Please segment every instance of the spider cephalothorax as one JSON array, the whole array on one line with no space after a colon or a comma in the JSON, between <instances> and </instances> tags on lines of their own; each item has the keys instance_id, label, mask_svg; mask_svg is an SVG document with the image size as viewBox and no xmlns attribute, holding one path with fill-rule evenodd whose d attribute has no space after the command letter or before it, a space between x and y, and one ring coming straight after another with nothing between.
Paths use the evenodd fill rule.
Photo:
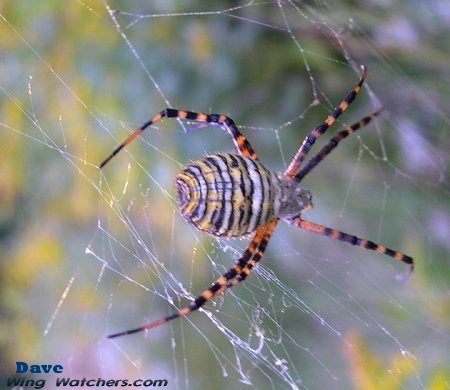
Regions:
<instances>
[{"instance_id":1,"label":"spider cephalothorax","mask_svg":"<svg viewBox=\"0 0 450 390\"><path fill-rule=\"evenodd\" d=\"M284 177L280 177L281 184L284 188L284 195L281 206L279 212L279 217L281 218L288 219L296 217L300 217L302 212L306 211L314 207L312 200L312 195L310 191L302 187L299 181L291 179L285 179Z\"/></svg>"},{"instance_id":2,"label":"spider cephalothorax","mask_svg":"<svg viewBox=\"0 0 450 390\"><path fill-rule=\"evenodd\" d=\"M413 259L405 254L343 232L302 219L301 213L313 206L310 192L299 185L302 179L346 137L369 123L380 113L381 109L344 130L340 131L315 155L303 166L303 161L316 141L337 119L348 107L359 93L367 75L367 68L362 65L363 73L357 85L326 120L307 135L286 171L280 176L267 169L258 159L257 155L248 141L240 132L232 119L224 115L199 113L168 108L160 112L138 129L112 152L113 153L100 165L101 169L124 147L151 125L165 118L176 118L218 125L230 134L239 154L224 153L211 155L187 165L177 176L176 181L177 194L181 213L187 221L199 229L215 236L240 237L255 232L253 239L234 266L200 295L187 307L167 317L141 327L114 334L108 337L115 337L150 329L197 310L216 295L239 283L248 277L257 263L261 260L271 235L280 219L303 229L388 255L409 265L411 273L413 269Z\"/></svg>"}]
</instances>

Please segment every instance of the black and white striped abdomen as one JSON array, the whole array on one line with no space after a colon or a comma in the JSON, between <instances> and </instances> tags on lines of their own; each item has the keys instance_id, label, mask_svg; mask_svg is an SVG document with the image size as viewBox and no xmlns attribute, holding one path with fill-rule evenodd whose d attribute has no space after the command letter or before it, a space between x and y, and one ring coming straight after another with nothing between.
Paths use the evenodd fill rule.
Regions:
<instances>
[{"instance_id":1,"label":"black and white striped abdomen","mask_svg":"<svg viewBox=\"0 0 450 390\"><path fill-rule=\"evenodd\" d=\"M259 227L278 217L284 193L284 189L277 175L264 167L259 161L239 155L225 153L211 155L185 166L177 176L176 181L176 187L181 212L185 219L201 230L216 236L225 236L232 237L245 235L254 231Z\"/></svg>"}]
</instances>

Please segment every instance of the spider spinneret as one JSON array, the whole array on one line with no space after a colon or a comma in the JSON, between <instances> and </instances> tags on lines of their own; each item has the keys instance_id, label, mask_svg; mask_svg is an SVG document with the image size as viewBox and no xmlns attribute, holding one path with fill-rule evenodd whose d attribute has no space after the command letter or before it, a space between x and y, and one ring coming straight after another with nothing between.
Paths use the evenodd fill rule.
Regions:
<instances>
[{"instance_id":1,"label":"spider spinneret","mask_svg":"<svg viewBox=\"0 0 450 390\"><path fill-rule=\"evenodd\" d=\"M230 135L239 154L222 153L211 155L187 165L176 177L176 189L181 213L185 219L199 229L215 236L241 237L254 232L254 236L243 254L229 270L194 300L191 304L167 317L143 326L108 336L112 338L142 331L153 328L200 309L210 299L245 280L251 273L254 267L262 258L270 238L280 219L306 230L389 256L408 265L409 271L406 276L413 272L414 262L410 256L375 243L301 218L301 213L313 207L311 193L307 190L302 188L300 184L304 177L327 156L333 151L342 140L359 129L365 126L379 115L382 109L377 111L338 133L303 166L303 162L317 139L327 131L356 98L367 76L367 68L362 64L362 74L358 83L327 119L308 134L285 172L280 176L267 169L258 159L257 155L248 141L240 132L233 120L225 115L200 113L168 108L162 111L146 122L113 151L100 165L100 170L121 150L151 125L165 118L176 118L218 125Z\"/></svg>"}]
</instances>

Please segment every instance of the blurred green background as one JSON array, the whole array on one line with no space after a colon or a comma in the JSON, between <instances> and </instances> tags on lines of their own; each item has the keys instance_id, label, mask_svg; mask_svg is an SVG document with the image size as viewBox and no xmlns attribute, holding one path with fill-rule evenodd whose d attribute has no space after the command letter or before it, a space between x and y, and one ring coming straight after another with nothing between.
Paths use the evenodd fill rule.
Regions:
<instances>
[{"instance_id":1,"label":"blurred green background","mask_svg":"<svg viewBox=\"0 0 450 390\"><path fill-rule=\"evenodd\" d=\"M0 270L1 315L0 332L1 376L13 375L16 360L64 365L66 376L96 378L168 378L170 388L409 388L450 388L450 199L449 168L450 4L446 1L406 1L328 2L128 1L101 2L85 1L0 1L0 124L2 157L0 161ZM356 121L383 105L387 111L372 125L347 141L304 182L313 193L316 207L304 217L373 240L413 256L417 264L415 272L404 284L394 279L405 268L388 258L279 224L262 264L247 282L207 305L210 317L201 312L147 333L110 341L107 334L153 321L186 304L229 267L249 240L215 240L187 225L177 211L172 182L181 164L209 153L232 150L232 140L217 128L203 128L186 135L179 122L168 120L150 129L110 163L101 175L96 166L135 128L166 106L204 112L221 112L234 118L267 166L282 172L309 129L319 124L357 82L361 62L369 66L368 86L331 132Z\"/></svg>"}]
</instances>

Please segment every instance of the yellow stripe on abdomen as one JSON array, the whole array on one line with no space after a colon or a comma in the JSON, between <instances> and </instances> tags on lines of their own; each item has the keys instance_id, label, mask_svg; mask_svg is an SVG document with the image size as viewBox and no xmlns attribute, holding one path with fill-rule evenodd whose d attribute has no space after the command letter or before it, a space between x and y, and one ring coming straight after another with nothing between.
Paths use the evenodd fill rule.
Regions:
<instances>
[{"instance_id":1,"label":"yellow stripe on abdomen","mask_svg":"<svg viewBox=\"0 0 450 390\"><path fill-rule=\"evenodd\" d=\"M199 229L212 235L233 237L246 235L276 218L279 205L280 190L281 186L277 175L264 167L258 160L235 154L217 154L208 156L184 167L177 176L176 181L177 194L181 213L185 219Z\"/></svg>"}]
</instances>

